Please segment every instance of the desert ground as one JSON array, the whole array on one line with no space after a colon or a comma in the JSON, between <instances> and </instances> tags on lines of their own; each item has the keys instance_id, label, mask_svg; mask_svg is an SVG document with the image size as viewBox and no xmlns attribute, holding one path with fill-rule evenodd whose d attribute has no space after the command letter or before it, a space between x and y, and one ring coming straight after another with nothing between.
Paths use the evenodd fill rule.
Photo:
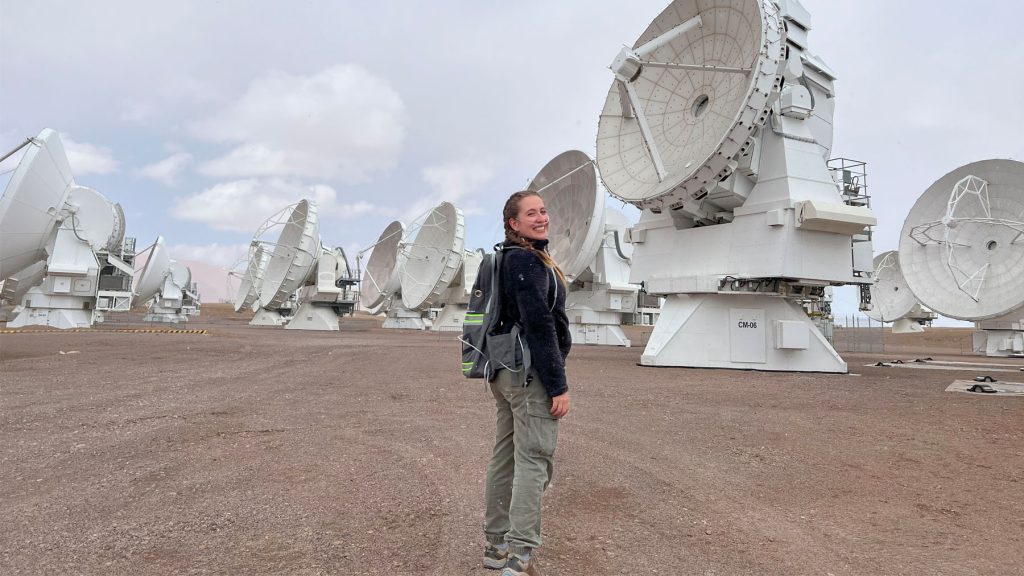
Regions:
<instances>
[{"instance_id":1,"label":"desert ground","mask_svg":"<svg viewBox=\"0 0 1024 576\"><path fill-rule=\"evenodd\" d=\"M340 332L322 333L252 326L222 305L205 305L202 316L182 327L204 333L137 332L142 313L132 313L83 332L26 331L0 334L0 574L88 574L487 575L481 566L483 481L493 435L493 401L481 381L462 378L456 334L384 330L375 316L344 317ZM638 363L649 328L631 327L632 348L574 346L568 365L573 411L562 421L554 481L546 494L540 572L545 575L678 574L709 576L753 575L992 575L1024 575L1024 397L945 392L950 382L988 373L982 369L874 367L875 361L918 358L1008 364L992 376L1024 382L1023 361L961 355L971 347L969 330L943 329L892 339L883 352L842 352L852 373L837 375L639 367ZM839 343L852 335L836 330Z\"/></svg>"}]
</instances>

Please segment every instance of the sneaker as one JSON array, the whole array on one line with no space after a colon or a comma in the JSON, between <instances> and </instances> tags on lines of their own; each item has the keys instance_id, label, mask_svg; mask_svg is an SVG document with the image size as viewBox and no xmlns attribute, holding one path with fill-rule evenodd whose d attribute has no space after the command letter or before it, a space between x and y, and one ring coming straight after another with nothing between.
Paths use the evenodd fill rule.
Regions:
<instances>
[{"instance_id":1,"label":"sneaker","mask_svg":"<svg viewBox=\"0 0 1024 576\"><path fill-rule=\"evenodd\" d=\"M500 547L492 544L488 544L484 551L483 566L488 569L493 569L497 570L505 567L508 556L508 548L507 544Z\"/></svg>"},{"instance_id":2,"label":"sneaker","mask_svg":"<svg viewBox=\"0 0 1024 576\"><path fill-rule=\"evenodd\" d=\"M533 564L533 558L528 557L524 558L514 554L509 554L501 576L539 576Z\"/></svg>"}]
</instances>

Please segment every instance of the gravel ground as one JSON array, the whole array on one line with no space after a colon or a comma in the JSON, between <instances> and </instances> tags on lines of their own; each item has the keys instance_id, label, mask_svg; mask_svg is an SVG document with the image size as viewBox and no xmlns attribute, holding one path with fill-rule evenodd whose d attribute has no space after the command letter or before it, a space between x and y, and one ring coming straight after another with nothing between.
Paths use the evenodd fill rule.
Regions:
<instances>
[{"instance_id":1,"label":"gravel ground","mask_svg":"<svg viewBox=\"0 0 1024 576\"><path fill-rule=\"evenodd\" d=\"M108 323L91 332L0 334L0 574L368 574L495 575L480 567L483 479L493 434L493 401L480 382L461 378L456 335L383 330L375 317L346 318L339 333L316 333L249 327L246 319L206 305L203 316L186 327L209 330L207 335L113 332L127 323ZM662 574L727 575L1024 575L1024 400L943 392L953 380L974 377L969 372L862 367L888 356L844 354L854 375L789 374L638 367L641 348L575 347L568 366L574 408L561 427L554 482L545 496L544 546L538 560L543 575ZM946 359L978 362L984 358L947 355ZM932 331L925 342L934 345L942 332ZM635 343L646 335L632 328Z\"/></svg>"}]
</instances>

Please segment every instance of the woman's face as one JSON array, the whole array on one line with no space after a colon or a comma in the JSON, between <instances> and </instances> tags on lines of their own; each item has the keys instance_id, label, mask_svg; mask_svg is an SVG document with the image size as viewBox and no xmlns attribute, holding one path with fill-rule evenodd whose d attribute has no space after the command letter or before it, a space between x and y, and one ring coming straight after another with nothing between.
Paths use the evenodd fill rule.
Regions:
<instances>
[{"instance_id":1,"label":"woman's face","mask_svg":"<svg viewBox=\"0 0 1024 576\"><path fill-rule=\"evenodd\" d=\"M541 196L526 196L519 201L518 217L510 219L510 227L524 238L531 240L544 240L548 238L549 222L547 211Z\"/></svg>"}]
</instances>

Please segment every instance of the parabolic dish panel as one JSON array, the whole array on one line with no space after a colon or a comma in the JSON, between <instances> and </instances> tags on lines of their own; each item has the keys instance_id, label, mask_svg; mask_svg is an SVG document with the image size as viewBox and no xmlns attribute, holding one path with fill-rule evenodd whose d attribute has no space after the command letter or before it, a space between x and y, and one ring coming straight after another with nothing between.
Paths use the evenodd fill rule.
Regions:
<instances>
[{"instance_id":1,"label":"parabolic dish panel","mask_svg":"<svg viewBox=\"0 0 1024 576\"><path fill-rule=\"evenodd\" d=\"M874 259L874 282L870 287L872 309L865 312L868 317L880 322L893 322L908 315L917 303L917 299L907 284L900 267L898 251L889 251L877 255Z\"/></svg>"},{"instance_id":2,"label":"parabolic dish panel","mask_svg":"<svg viewBox=\"0 0 1024 576\"><path fill-rule=\"evenodd\" d=\"M74 210L73 214L65 220L64 226L73 227L77 237L87 242L94 251L118 249L123 241L125 229L124 215L120 205L112 202L99 192L87 187L75 185L71 189L67 199L68 206Z\"/></svg>"},{"instance_id":3,"label":"parabolic dish panel","mask_svg":"<svg viewBox=\"0 0 1024 576\"><path fill-rule=\"evenodd\" d=\"M1011 160L984 160L963 166L945 175L929 187L914 204L906 219L900 236L899 253L903 274L912 292L925 305L943 316L970 321L983 320L1002 316L1024 305L1024 238L1014 227L998 224L992 221L1024 222L1024 163ZM911 236L912 230L931 223L940 223L928 233L934 237L942 237L948 231L941 221L947 214L952 191L968 175L987 181L988 214L977 197L966 195L956 205L953 216L957 221L955 228L948 229L949 244L930 242L922 244ZM952 246L953 269L950 265L949 246ZM988 222L970 221L983 219L989 215ZM976 293L976 301L968 292Z\"/></svg>"},{"instance_id":4,"label":"parabolic dish panel","mask_svg":"<svg viewBox=\"0 0 1024 576\"><path fill-rule=\"evenodd\" d=\"M186 290L191 283L191 270L183 263L176 261L172 261L171 268L171 272L174 284L182 290Z\"/></svg>"},{"instance_id":5,"label":"parabolic dish panel","mask_svg":"<svg viewBox=\"0 0 1024 576\"><path fill-rule=\"evenodd\" d=\"M618 80L611 84L599 122L597 142L597 165L602 179L612 195L642 207L646 202L673 193L669 202L695 195L728 173L728 162L738 155L755 128L765 124L784 52L783 24L776 8L766 0L675 0L650 25L634 45L635 49L699 14L703 24L657 49L648 59L654 62L750 69L745 73L698 69L674 69L644 65L633 83L667 174L661 182L636 118L623 117Z\"/></svg>"},{"instance_id":6,"label":"parabolic dish panel","mask_svg":"<svg viewBox=\"0 0 1024 576\"><path fill-rule=\"evenodd\" d=\"M405 225L399 221L393 221L385 229L379 237L373 248L360 284L360 301L363 307L370 309L377 307L381 304L401 286L398 273L399 253L399 247L405 235Z\"/></svg>"},{"instance_id":7,"label":"parabolic dish panel","mask_svg":"<svg viewBox=\"0 0 1024 576\"><path fill-rule=\"evenodd\" d=\"M601 243L604 225L604 197L597 184L596 170L590 158L582 151L570 150L560 154L547 163L530 183L529 189L538 192L542 197L550 219L548 251L570 281L583 272L593 262Z\"/></svg>"},{"instance_id":8,"label":"parabolic dish panel","mask_svg":"<svg viewBox=\"0 0 1024 576\"><path fill-rule=\"evenodd\" d=\"M424 309L435 303L454 278L461 264L464 244L464 221L462 213L452 203L444 202L432 209L418 230L414 241L404 249L405 260L399 269L403 306L412 310Z\"/></svg>"},{"instance_id":9,"label":"parabolic dish panel","mask_svg":"<svg viewBox=\"0 0 1024 576\"><path fill-rule=\"evenodd\" d=\"M316 263L320 250L318 211L314 202L303 199L294 206L275 243L264 274L257 289L260 305L266 309L274 309L283 305L294 291L298 289L308 277Z\"/></svg>"},{"instance_id":10,"label":"parabolic dish panel","mask_svg":"<svg viewBox=\"0 0 1024 576\"><path fill-rule=\"evenodd\" d=\"M59 135L53 130L45 129L32 142L11 177L0 200L0 280L46 258L45 247L56 232L61 209L74 182L69 164Z\"/></svg>"},{"instance_id":11,"label":"parabolic dish panel","mask_svg":"<svg viewBox=\"0 0 1024 576\"><path fill-rule=\"evenodd\" d=\"M162 287L165 277L171 273L171 260L162 236L158 236L134 288L135 298L136 303L144 303L156 295Z\"/></svg>"},{"instance_id":12,"label":"parabolic dish panel","mask_svg":"<svg viewBox=\"0 0 1024 576\"><path fill-rule=\"evenodd\" d=\"M240 312L251 307L258 297L255 286L264 273L269 255L264 251L262 243L251 244L246 268L241 277L239 286L233 301L233 307L236 312Z\"/></svg>"}]
</instances>

